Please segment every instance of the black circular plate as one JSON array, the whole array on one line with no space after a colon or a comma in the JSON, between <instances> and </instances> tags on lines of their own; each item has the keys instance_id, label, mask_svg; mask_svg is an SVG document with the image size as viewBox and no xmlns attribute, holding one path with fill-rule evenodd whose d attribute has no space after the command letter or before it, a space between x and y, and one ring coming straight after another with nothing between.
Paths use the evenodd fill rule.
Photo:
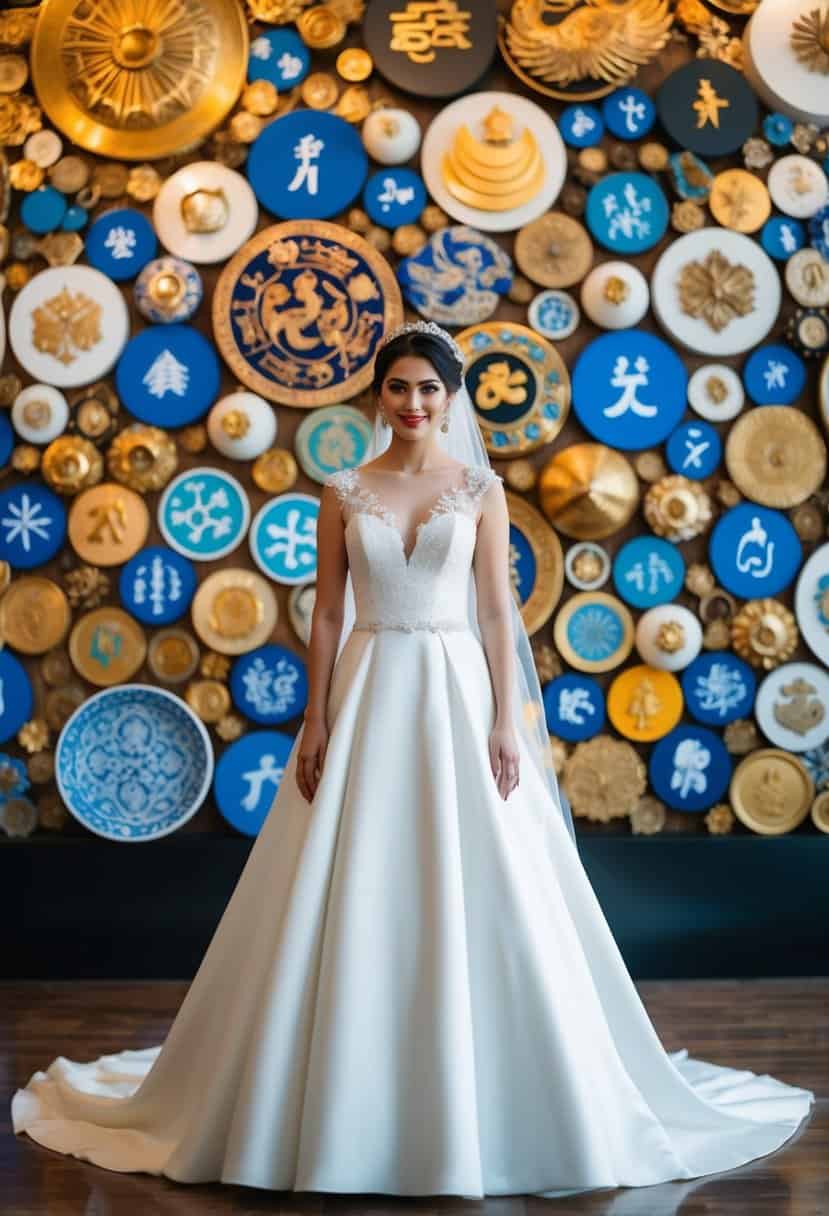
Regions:
<instances>
[{"instance_id":1,"label":"black circular plate","mask_svg":"<svg viewBox=\"0 0 829 1216\"><path fill-rule=\"evenodd\" d=\"M422 97L445 98L457 96L477 84L492 62L497 43L497 3L493 0L370 0L363 21L363 40L378 70L389 82L402 90Z\"/></svg>"},{"instance_id":2,"label":"black circular plate","mask_svg":"<svg viewBox=\"0 0 829 1216\"><path fill-rule=\"evenodd\" d=\"M758 117L757 103L753 91L740 73L723 62L711 59L697 59L676 70L664 81L655 98L659 120L663 128L675 143L701 156L717 157L735 152L755 130Z\"/></svg>"}]
</instances>

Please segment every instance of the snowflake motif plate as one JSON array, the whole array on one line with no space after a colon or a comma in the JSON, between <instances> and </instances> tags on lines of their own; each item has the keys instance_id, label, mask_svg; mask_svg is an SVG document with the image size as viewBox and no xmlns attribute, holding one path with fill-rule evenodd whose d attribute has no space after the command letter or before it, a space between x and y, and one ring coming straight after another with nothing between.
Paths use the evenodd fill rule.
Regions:
<instances>
[{"instance_id":1,"label":"snowflake motif plate","mask_svg":"<svg viewBox=\"0 0 829 1216\"><path fill-rule=\"evenodd\" d=\"M105 213L94 221L85 239L85 252L90 264L115 281L122 281L134 278L155 255L157 247L157 238L150 222L142 212L132 208L120 208Z\"/></svg>"},{"instance_id":2,"label":"snowflake motif plate","mask_svg":"<svg viewBox=\"0 0 829 1216\"><path fill-rule=\"evenodd\" d=\"M183 323L148 327L131 339L120 358L116 372L116 386L120 397L129 411L142 422L164 428L185 426L201 418L216 398L220 382L220 365L212 344L196 329Z\"/></svg>"},{"instance_id":3,"label":"snowflake motif plate","mask_svg":"<svg viewBox=\"0 0 829 1216\"><path fill-rule=\"evenodd\" d=\"M501 296L508 291L513 279L513 266L509 255L490 238L468 226L459 225L445 228L434 233L418 253L401 260L397 269L397 276L407 302L425 317L442 325L473 325L488 319L497 309Z\"/></svg>"},{"instance_id":4,"label":"snowflake motif plate","mask_svg":"<svg viewBox=\"0 0 829 1216\"><path fill-rule=\"evenodd\" d=\"M169 624L181 618L187 611L196 589L197 579L195 568L185 556L162 546L152 546L140 550L123 566L119 580L119 590L122 603L132 616L146 625L157 626Z\"/></svg>"},{"instance_id":5,"label":"snowflake motif plate","mask_svg":"<svg viewBox=\"0 0 829 1216\"><path fill-rule=\"evenodd\" d=\"M806 643L819 660L829 667L829 543L825 543L815 550L804 564L799 574L796 587L794 604L798 625Z\"/></svg>"},{"instance_id":6,"label":"snowflake motif plate","mask_svg":"<svg viewBox=\"0 0 829 1216\"><path fill-rule=\"evenodd\" d=\"M257 513L250 527L249 542L252 557L264 574L275 582L290 585L301 584L315 579L317 567L317 530L320 502L315 496L299 493L287 493L267 501Z\"/></svg>"},{"instance_id":7,"label":"snowflake motif plate","mask_svg":"<svg viewBox=\"0 0 829 1216\"><path fill-rule=\"evenodd\" d=\"M157 839L175 831L195 815L208 793L213 773L213 750L206 727L182 699L163 689L141 684L127 684L104 690L88 698L70 717L59 736L55 756L55 775L60 795L75 819L99 836L127 843Z\"/></svg>"},{"instance_id":8,"label":"snowflake motif plate","mask_svg":"<svg viewBox=\"0 0 829 1216\"><path fill-rule=\"evenodd\" d=\"M230 691L236 708L246 717L262 725L276 725L294 718L304 710L307 701L308 687L306 667L299 657L286 648L275 644L269 644L247 653L234 662L230 680Z\"/></svg>"},{"instance_id":9,"label":"snowflake motif plate","mask_svg":"<svg viewBox=\"0 0 829 1216\"><path fill-rule=\"evenodd\" d=\"M0 559L5 560L15 569L30 569L46 563L60 550L65 540L67 528L67 514L63 501L47 487L34 482L22 482L0 493Z\"/></svg>"},{"instance_id":10,"label":"snowflake motif plate","mask_svg":"<svg viewBox=\"0 0 829 1216\"><path fill-rule=\"evenodd\" d=\"M222 271L213 295L213 331L221 353L235 375L247 387L271 401L302 407L339 403L363 390L371 382L374 356L381 336L404 320L399 286L387 261L364 240L338 225L323 222L295 221L266 228L244 246Z\"/></svg>"},{"instance_id":11,"label":"snowflake motif plate","mask_svg":"<svg viewBox=\"0 0 829 1216\"><path fill-rule=\"evenodd\" d=\"M608 175L593 186L588 195L585 216L587 227L598 242L613 252L625 255L640 253L653 247L660 241L666 230L669 217L668 203L663 191L653 179L642 173L619 172Z\"/></svg>"},{"instance_id":12,"label":"snowflake motif plate","mask_svg":"<svg viewBox=\"0 0 829 1216\"><path fill-rule=\"evenodd\" d=\"M657 742L651 752L649 760L649 776L654 793L672 808L695 812L706 810L724 797L728 788L733 766L732 759L720 737L705 727L692 724L681 724Z\"/></svg>"},{"instance_id":13,"label":"snowflake motif plate","mask_svg":"<svg viewBox=\"0 0 829 1216\"><path fill-rule=\"evenodd\" d=\"M821 747L829 738L829 671L823 666L808 662L789 662L768 673L758 688L755 706L755 717L762 732L773 745L791 752L801 752Z\"/></svg>"},{"instance_id":14,"label":"snowflake motif plate","mask_svg":"<svg viewBox=\"0 0 829 1216\"><path fill-rule=\"evenodd\" d=\"M504 456L528 453L552 441L564 426L570 407L570 378L564 361L551 343L527 326L507 322L491 322L466 329L456 336L466 359L465 381L487 449L491 455Z\"/></svg>"},{"instance_id":15,"label":"snowflake motif plate","mask_svg":"<svg viewBox=\"0 0 829 1216\"><path fill-rule=\"evenodd\" d=\"M271 808L283 776L291 749L295 742L293 736L275 731L250 731L226 748L217 764L214 785L214 795L218 809L227 822L243 834L254 837L258 834Z\"/></svg>"},{"instance_id":16,"label":"snowflake motif plate","mask_svg":"<svg viewBox=\"0 0 829 1216\"><path fill-rule=\"evenodd\" d=\"M232 476L217 468L199 467L180 474L167 485L158 507L158 524L165 541L177 552L196 561L212 561L229 553L238 547L247 532L250 516L249 499L241 484Z\"/></svg>"},{"instance_id":17,"label":"snowflake motif plate","mask_svg":"<svg viewBox=\"0 0 829 1216\"><path fill-rule=\"evenodd\" d=\"M681 681L686 704L693 717L704 724L722 726L736 719L750 716L756 691L756 678L751 666L730 651L710 651L695 658L682 672Z\"/></svg>"},{"instance_id":18,"label":"snowflake motif plate","mask_svg":"<svg viewBox=\"0 0 829 1216\"><path fill-rule=\"evenodd\" d=\"M725 512L717 521L710 535L709 544L710 563L719 583L734 594L745 599L773 596L788 587L797 574L802 558L802 546L796 531L786 515L782 512L745 501Z\"/></svg>"},{"instance_id":19,"label":"snowflake motif plate","mask_svg":"<svg viewBox=\"0 0 829 1216\"><path fill-rule=\"evenodd\" d=\"M599 684L589 677L573 673L567 673L553 679L542 689L547 729L552 734L567 741L577 742L591 738L602 731L605 721L605 699L603 691Z\"/></svg>"},{"instance_id":20,"label":"snowflake motif plate","mask_svg":"<svg viewBox=\"0 0 829 1216\"><path fill-rule=\"evenodd\" d=\"M630 613L624 604L613 595L603 592L583 592L572 596L557 613L554 628L555 643L564 660L580 671L593 672L607 671L619 666L630 653L634 642L634 626Z\"/></svg>"},{"instance_id":21,"label":"snowflake motif plate","mask_svg":"<svg viewBox=\"0 0 829 1216\"><path fill-rule=\"evenodd\" d=\"M129 315L123 295L114 282L94 267L73 265L42 270L31 279L14 298L9 316L8 334L11 347L19 363L33 379L61 388L85 385L105 376L115 364L129 336Z\"/></svg>"},{"instance_id":22,"label":"snowflake motif plate","mask_svg":"<svg viewBox=\"0 0 829 1216\"><path fill-rule=\"evenodd\" d=\"M683 588L685 573L685 561L677 546L658 537L647 535L633 538L620 549L614 558L612 571L613 581L619 596L633 607L645 610L674 600Z\"/></svg>"},{"instance_id":23,"label":"snowflake motif plate","mask_svg":"<svg viewBox=\"0 0 829 1216\"><path fill-rule=\"evenodd\" d=\"M0 653L0 743L4 743L13 738L24 724L30 719L34 702L33 690L27 671L16 657L4 648Z\"/></svg>"},{"instance_id":24,"label":"snowflake motif plate","mask_svg":"<svg viewBox=\"0 0 829 1216\"><path fill-rule=\"evenodd\" d=\"M682 360L665 341L643 330L629 328L600 335L582 350L573 369L573 408L584 428L598 441L616 449L633 450L650 447L666 438L682 418L686 403L687 374Z\"/></svg>"}]
</instances>

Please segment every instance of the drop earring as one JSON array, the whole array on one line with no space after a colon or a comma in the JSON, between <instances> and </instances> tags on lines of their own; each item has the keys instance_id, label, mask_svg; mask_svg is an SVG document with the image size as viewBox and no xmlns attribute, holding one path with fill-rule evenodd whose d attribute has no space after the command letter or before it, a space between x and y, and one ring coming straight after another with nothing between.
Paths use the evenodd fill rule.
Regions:
<instances>
[{"instance_id":1,"label":"drop earring","mask_svg":"<svg viewBox=\"0 0 829 1216\"><path fill-rule=\"evenodd\" d=\"M440 428L443 433L448 433L449 429L449 411L448 407L444 414L443 420Z\"/></svg>"}]
</instances>

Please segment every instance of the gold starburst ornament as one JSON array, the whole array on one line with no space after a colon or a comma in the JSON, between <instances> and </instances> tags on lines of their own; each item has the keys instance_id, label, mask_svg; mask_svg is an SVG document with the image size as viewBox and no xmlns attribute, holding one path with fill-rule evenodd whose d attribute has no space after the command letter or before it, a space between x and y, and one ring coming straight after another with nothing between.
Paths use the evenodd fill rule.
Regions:
<instances>
[{"instance_id":1,"label":"gold starburst ornament","mask_svg":"<svg viewBox=\"0 0 829 1216\"><path fill-rule=\"evenodd\" d=\"M798 61L810 71L824 75L829 75L829 8L816 7L793 23L790 39L791 47Z\"/></svg>"}]
</instances>

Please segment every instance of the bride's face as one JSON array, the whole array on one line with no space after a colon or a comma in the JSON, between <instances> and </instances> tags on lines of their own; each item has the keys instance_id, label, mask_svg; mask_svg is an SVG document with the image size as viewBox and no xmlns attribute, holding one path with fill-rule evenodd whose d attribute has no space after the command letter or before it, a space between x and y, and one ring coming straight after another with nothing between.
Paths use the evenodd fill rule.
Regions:
<instances>
[{"instance_id":1,"label":"bride's face","mask_svg":"<svg viewBox=\"0 0 829 1216\"><path fill-rule=\"evenodd\" d=\"M405 438L422 439L434 429L439 428L452 397L432 364L423 357L410 355L400 357L390 365L381 388L379 404L386 418L396 433Z\"/></svg>"}]
</instances>

